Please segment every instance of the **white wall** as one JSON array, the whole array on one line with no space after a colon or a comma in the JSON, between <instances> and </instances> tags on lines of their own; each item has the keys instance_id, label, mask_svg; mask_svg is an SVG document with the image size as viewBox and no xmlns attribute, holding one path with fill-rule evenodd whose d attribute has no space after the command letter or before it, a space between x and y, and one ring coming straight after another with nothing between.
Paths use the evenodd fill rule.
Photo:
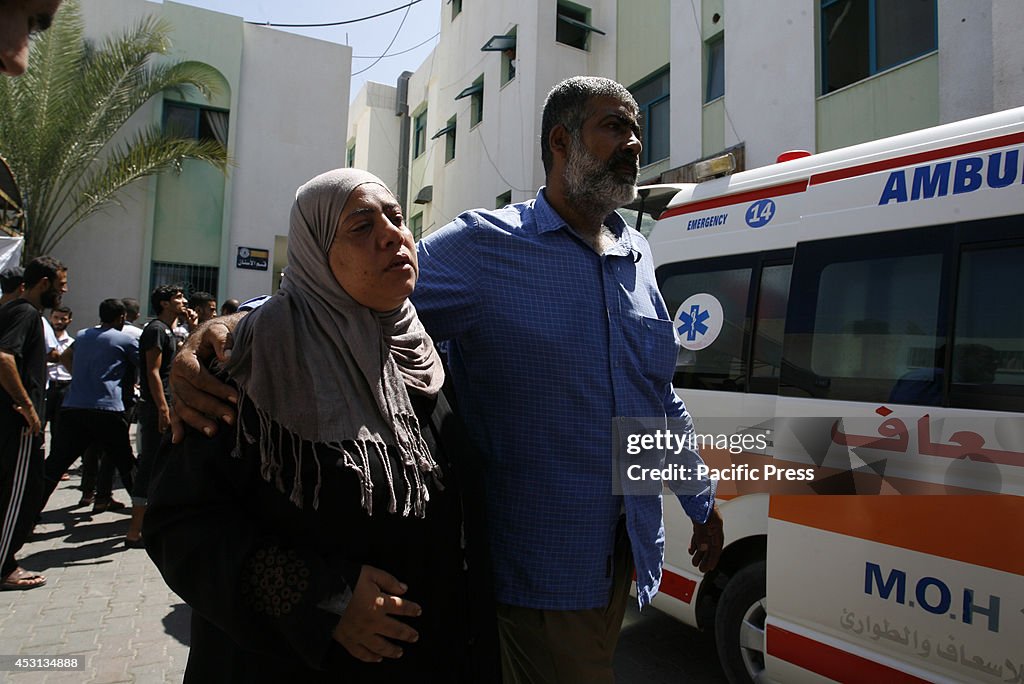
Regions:
<instances>
[{"instance_id":1,"label":"white wall","mask_svg":"<svg viewBox=\"0 0 1024 684\"><path fill-rule=\"evenodd\" d=\"M1024 33L1024 4L1019 0L992 0L993 46L993 107L996 111L1024 105L1024 41L1020 40Z\"/></svg>"},{"instance_id":2,"label":"white wall","mask_svg":"<svg viewBox=\"0 0 1024 684\"><path fill-rule=\"evenodd\" d=\"M994 100L993 81L990 73L993 63L993 26L992 3L973 0L942 0L938 6L939 84L939 121L945 123L960 120L993 111Z\"/></svg>"},{"instance_id":3,"label":"white wall","mask_svg":"<svg viewBox=\"0 0 1024 684\"><path fill-rule=\"evenodd\" d=\"M555 43L556 4L550 0L528 0L522 3L465 2L461 13L452 21L450 4L442 3L441 38L432 55L414 72L409 89L410 114L416 111L425 100L428 106L427 137L441 129L453 114L457 117L456 154L453 161L445 163L445 139L428 140L426 154L410 163L412 197L424 185L433 185L433 203L413 206L410 215L423 211L425 235L468 208L495 206L495 198L511 189L513 202L532 198L545 180L540 155L541 112L545 95L555 83L569 76L580 74L615 76L616 1L606 0L579 3L591 6L591 24L607 32L605 36L593 34L589 52ZM518 63L515 79L500 86L501 54L479 50L491 36L504 34L516 26ZM483 121L470 129L470 98L454 99L456 95L483 74L484 80Z\"/></svg>"},{"instance_id":4,"label":"white wall","mask_svg":"<svg viewBox=\"0 0 1024 684\"><path fill-rule=\"evenodd\" d=\"M815 150L815 24L812 4L802 0L777 0L767 3L762 0L729 0L724 11L726 56L725 63L726 105L725 146L745 143L746 167L751 168L774 163L779 153L792 149Z\"/></svg>"},{"instance_id":5,"label":"white wall","mask_svg":"<svg viewBox=\"0 0 1024 684\"><path fill-rule=\"evenodd\" d=\"M297 188L312 177L345 164L345 139L350 81L351 48L258 26L246 24L242 62L242 74L237 118L238 132L232 203L233 213L227 257L228 284L221 298L233 297L242 299L271 290L271 272L235 268L237 246L273 249L275 235L288 235L288 218Z\"/></svg>"},{"instance_id":6,"label":"white wall","mask_svg":"<svg viewBox=\"0 0 1024 684\"><path fill-rule=\"evenodd\" d=\"M348 119L347 140L356 139L355 167L375 174L390 188L397 193L397 162L399 155L401 128L401 117L396 115L397 87L368 81L362 87L351 104Z\"/></svg>"},{"instance_id":7,"label":"white wall","mask_svg":"<svg viewBox=\"0 0 1024 684\"><path fill-rule=\"evenodd\" d=\"M80 223L53 251L53 255L69 267L69 291L62 301L74 311L74 331L98 323L98 305L105 298L135 297L142 301L142 265L153 220L152 196L155 191L155 179L142 179L118 195L120 206L112 205ZM86 39L101 40L112 32L134 23L147 15L159 13L161 6L156 3L133 0L92 0L81 4ZM125 128L130 130L159 121L159 107L152 102L140 109ZM128 136L123 133L114 140L123 140Z\"/></svg>"},{"instance_id":8,"label":"white wall","mask_svg":"<svg viewBox=\"0 0 1024 684\"><path fill-rule=\"evenodd\" d=\"M701 17L701 0L678 0L671 3L670 90L671 134L670 139L670 167L677 167L699 158L702 150L701 128L703 92L703 44L699 25L695 19Z\"/></svg>"}]
</instances>

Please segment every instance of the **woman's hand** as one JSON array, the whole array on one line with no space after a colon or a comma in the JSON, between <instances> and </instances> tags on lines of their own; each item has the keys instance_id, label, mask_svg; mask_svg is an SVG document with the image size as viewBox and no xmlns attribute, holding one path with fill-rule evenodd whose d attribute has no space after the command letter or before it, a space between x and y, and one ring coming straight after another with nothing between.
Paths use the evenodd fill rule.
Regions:
<instances>
[{"instance_id":1,"label":"woman's hand","mask_svg":"<svg viewBox=\"0 0 1024 684\"><path fill-rule=\"evenodd\" d=\"M385 658L400 658L404 651L390 639L411 643L418 639L418 634L413 628L401 621L395 619L390 615L418 616L422 612L419 604L399 598L408 588L387 572L364 564L351 599L333 632L333 638L354 657L365 662L380 662Z\"/></svg>"}]
</instances>

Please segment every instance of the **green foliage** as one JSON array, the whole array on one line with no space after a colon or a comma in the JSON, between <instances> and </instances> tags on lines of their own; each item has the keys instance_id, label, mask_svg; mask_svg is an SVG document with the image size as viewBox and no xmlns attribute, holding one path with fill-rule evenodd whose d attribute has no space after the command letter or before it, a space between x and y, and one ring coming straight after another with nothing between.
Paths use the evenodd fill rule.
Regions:
<instances>
[{"instance_id":1,"label":"green foliage","mask_svg":"<svg viewBox=\"0 0 1024 684\"><path fill-rule=\"evenodd\" d=\"M25 214L25 259L50 252L69 232L92 213L118 202L117 194L131 182L170 169L180 169L183 159L205 160L225 172L229 163L225 149L219 142L180 137L157 126L125 126L134 114L155 96L167 92L182 96L196 91L208 97L222 80L215 69L200 62L168 60L170 26L150 17L96 46L83 39L83 24L77 0L65 0L51 28L32 40L29 69L19 78L0 78L0 154L8 160L22 191Z\"/></svg>"}]
</instances>

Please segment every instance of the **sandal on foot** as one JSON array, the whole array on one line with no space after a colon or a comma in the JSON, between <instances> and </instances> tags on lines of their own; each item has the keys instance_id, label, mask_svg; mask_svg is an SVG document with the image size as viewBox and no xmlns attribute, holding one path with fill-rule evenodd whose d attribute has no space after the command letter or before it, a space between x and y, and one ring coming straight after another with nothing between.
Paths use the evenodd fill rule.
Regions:
<instances>
[{"instance_id":1,"label":"sandal on foot","mask_svg":"<svg viewBox=\"0 0 1024 684\"><path fill-rule=\"evenodd\" d=\"M42 586L46 584L46 579L43 575L18 567L0 582L0 590L4 591L13 590L26 590Z\"/></svg>"},{"instance_id":2,"label":"sandal on foot","mask_svg":"<svg viewBox=\"0 0 1024 684\"><path fill-rule=\"evenodd\" d=\"M85 507L90 506L94 504L95 500L94 494L91 492L84 492L81 497L76 507Z\"/></svg>"},{"instance_id":3,"label":"sandal on foot","mask_svg":"<svg viewBox=\"0 0 1024 684\"><path fill-rule=\"evenodd\" d=\"M140 536L140 537L135 539L125 538L124 542L125 548L140 549L144 549L145 547L144 539Z\"/></svg>"}]
</instances>

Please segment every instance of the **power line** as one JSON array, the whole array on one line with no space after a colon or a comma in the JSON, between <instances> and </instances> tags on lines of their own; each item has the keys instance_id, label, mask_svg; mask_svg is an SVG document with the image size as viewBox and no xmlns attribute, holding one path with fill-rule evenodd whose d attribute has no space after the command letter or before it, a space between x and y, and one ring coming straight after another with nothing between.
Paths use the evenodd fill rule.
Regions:
<instances>
[{"instance_id":1,"label":"power line","mask_svg":"<svg viewBox=\"0 0 1024 684\"><path fill-rule=\"evenodd\" d=\"M402 51L388 54L368 56L361 56L353 55L352 59L381 59L387 57L396 56L410 52L438 37L440 32L437 33L418 44Z\"/></svg>"},{"instance_id":2,"label":"power line","mask_svg":"<svg viewBox=\"0 0 1024 684\"><path fill-rule=\"evenodd\" d=\"M408 16L410 10L411 4L415 4L415 2L405 6L406 11L400 23L396 32L388 46L384 50L383 54L368 66L358 71L353 72L352 75L353 76L363 73L374 67L385 56L394 44L398 37Z\"/></svg>"},{"instance_id":3,"label":"power line","mask_svg":"<svg viewBox=\"0 0 1024 684\"><path fill-rule=\"evenodd\" d=\"M316 23L281 23L265 22L247 21L246 23L264 26L277 27L304 28L337 26L351 24L360 22L386 15L400 10L408 8L422 1L423 0L413 0L405 5L371 15L354 19L334 22Z\"/></svg>"}]
</instances>

